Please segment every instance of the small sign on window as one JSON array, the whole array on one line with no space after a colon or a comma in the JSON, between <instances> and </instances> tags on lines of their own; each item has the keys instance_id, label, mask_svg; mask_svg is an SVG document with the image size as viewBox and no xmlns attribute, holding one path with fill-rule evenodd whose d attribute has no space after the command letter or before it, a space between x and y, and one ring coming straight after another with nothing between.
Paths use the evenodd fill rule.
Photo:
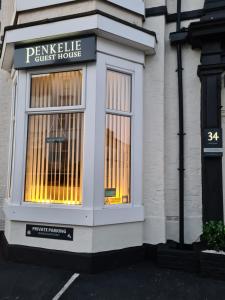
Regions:
<instances>
[{"instance_id":1,"label":"small sign on window","mask_svg":"<svg viewBox=\"0 0 225 300\"><path fill-rule=\"evenodd\" d=\"M105 191L105 197L116 197L116 188L106 188Z\"/></svg>"}]
</instances>

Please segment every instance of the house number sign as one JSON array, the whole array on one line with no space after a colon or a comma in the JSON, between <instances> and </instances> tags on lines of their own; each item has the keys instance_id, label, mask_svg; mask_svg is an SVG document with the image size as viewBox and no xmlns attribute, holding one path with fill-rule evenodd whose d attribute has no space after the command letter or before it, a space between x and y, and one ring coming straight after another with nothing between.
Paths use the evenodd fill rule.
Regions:
<instances>
[{"instance_id":1,"label":"house number sign","mask_svg":"<svg viewBox=\"0 0 225 300\"><path fill-rule=\"evenodd\" d=\"M92 61L96 60L96 36L87 36L85 37L77 37L65 40L52 41L52 42L39 43L18 47L17 46L15 50L14 61L14 65L15 69L23 69L41 66L55 66L87 61Z\"/></svg>"},{"instance_id":2,"label":"house number sign","mask_svg":"<svg viewBox=\"0 0 225 300\"><path fill-rule=\"evenodd\" d=\"M204 157L221 157L223 154L223 146L222 129L220 128L209 128L204 130L204 139L203 143L204 151Z\"/></svg>"},{"instance_id":3,"label":"house number sign","mask_svg":"<svg viewBox=\"0 0 225 300\"><path fill-rule=\"evenodd\" d=\"M204 148L222 148L223 145L222 140L222 129L220 128L211 128L209 129L205 129L204 132Z\"/></svg>"}]
</instances>

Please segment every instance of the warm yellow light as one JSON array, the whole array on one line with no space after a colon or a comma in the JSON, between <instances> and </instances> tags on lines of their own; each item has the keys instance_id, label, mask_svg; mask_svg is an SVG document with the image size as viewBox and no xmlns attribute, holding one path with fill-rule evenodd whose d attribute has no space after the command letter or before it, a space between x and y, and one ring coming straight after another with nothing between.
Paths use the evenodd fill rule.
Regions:
<instances>
[{"instance_id":1,"label":"warm yellow light","mask_svg":"<svg viewBox=\"0 0 225 300\"><path fill-rule=\"evenodd\" d=\"M27 202L37 203L48 204L55 204L76 205L81 205L82 203L81 198L82 200L81 193L81 188L77 187L69 187L48 186L47 187L41 186L33 186L35 185L28 187L26 191L25 200ZM34 191L38 191L36 190L43 190L43 192L38 194Z\"/></svg>"}]
</instances>

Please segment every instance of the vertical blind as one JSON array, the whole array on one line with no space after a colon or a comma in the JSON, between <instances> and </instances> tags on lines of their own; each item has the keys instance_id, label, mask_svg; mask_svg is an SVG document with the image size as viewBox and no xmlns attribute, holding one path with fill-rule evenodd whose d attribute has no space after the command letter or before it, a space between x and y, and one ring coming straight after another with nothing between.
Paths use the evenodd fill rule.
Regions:
<instances>
[{"instance_id":1,"label":"vertical blind","mask_svg":"<svg viewBox=\"0 0 225 300\"><path fill-rule=\"evenodd\" d=\"M112 110L117 111L130 112L131 110L131 75L129 75L109 70L107 72L107 91L106 108Z\"/></svg>"},{"instance_id":2,"label":"vertical blind","mask_svg":"<svg viewBox=\"0 0 225 300\"><path fill-rule=\"evenodd\" d=\"M82 73L81 69L76 71L56 73L37 75L32 77L32 81L31 86L32 86L31 97L31 108L57 107L66 106L74 106L81 105L82 85Z\"/></svg>"},{"instance_id":3,"label":"vertical blind","mask_svg":"<svg viewBox=\"0 0 225 300\"><path fill-rule=\"evenodd\" d=\"M131 116L122 116L121 112L130 112L131 108L131 76L126 74L121 73L108 70L107 75L107 96L106 105L108 109L113 111L112 113L108 112L106 115L105 152L105 204L108 205L130 203L130 183L131 161Z\"/></svg>"},{"instance_id":4,"label":"vertical blind","mask_svg":"<svg viewBox=\"0 0 225 300\"><path fill-rule=\"evenodd\" d=\"M47 203L77 205L82 203L83 141L83 113L78 112L68 113L59 112L52 114L47 113L34 115L29 115L28 126L27 156L26 161L25 202ZM79 105L81 100L81 78L75 70L74 72L59 73L49 74L47 80L45 75L32 78L31 105L41 107L71 105ZM54 86L56 90L51 89Z\"/></svg>"}]
</instances>

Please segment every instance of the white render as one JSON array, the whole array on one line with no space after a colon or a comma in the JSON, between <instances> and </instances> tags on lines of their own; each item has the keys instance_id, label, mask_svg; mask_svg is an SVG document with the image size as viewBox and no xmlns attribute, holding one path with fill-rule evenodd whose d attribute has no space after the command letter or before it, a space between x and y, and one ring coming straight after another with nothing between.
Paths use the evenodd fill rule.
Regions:
<instances>
[{"instance_id":1,"label":"white render","mask_svg":"<svg viewBox=\"0 0 225 300\"><path fill-rule=\"evenodd\" d=\"M142 237L142 233L143 229L142 223L131 223L120 225L111 225L94 227L72 226L69 227L74 229L74 241L62 241L47 239L41 239L26 237L24 233L26 229L26 223L22 222L10 222L6 221L6 227L5 234L7 239L10 244L22 245L26 246L44 248L55 250L67 251L79 253L94 253L113 250L111 249L117 250L137 246L141 246L143 242ZM48 224L40 223L43 225L50 225ZM114 237L109 240L109 236ZM33 223L38 226L38 223ZM60 223L58 226L60 227Z\"/></svg>"},{"instance_id":2,"label":"white render","mask_svg":"<svg viewBox=\"0 0 225 300\"><path fill-rule=\"evenodd\" d=\"M143 165L142 196L134 214L128 211L119 212L118 220L107 224L107 220L114 220L112 216L103 213L101 221L96 221L90 211L90 222L78 221L70 222L73 217L69 211L70 218L65 222L61 218L59 224L74 226L75 236L81 240L79 245L76 240L74 245L50 240L28 239L24 235L25 221L46 224L46 221L37 215L34 207L16 207L18 204L10 205L5 208L6 215L12 222L6 221L6 236L9 243L80 252L97 252L142 245L143 243L154 244L163 243L168 239L179 241L179 188L178 157L178 109L176 51L170 44L169 34L176 30L176 23L166 23L165 16L151 17L144 19L122 8L125 7L132 11L140 2L140 9L139 14L143 12L143 1L139 0L120 1L107 1L121 4L121 9L111 6L112 14L123 20L156 32L157 44L148 34L123 24L122 25L105 17L86 17L82 24L74 20L61 21L58 25L54 23L12 30L6 33L2 59L8 72L0 71L0 101L1 105L0 116L0 230L3 230L4 216L2 210L3 200L7 198L7 182L9 146L12 94L12 82L10 70L12 66L13 50L13 44L19 41L43 39L52 35L57 37L59 29L62 36L67 33L72 34L77 30L91 31L94 27L99 34L98 43L98 51L130 62L144 67L143 92L144 97L143 106ZM190 46L185 46L183 50L184 82L185 156L185 243L191 243L199 239L202 228L201 166L200 121L200 81L197 75L197 67L200 63L200 51L192 50ZM20 24L35 20L45 19L48 12L51 18L56 11L59 15L59 8L49 8L39 12L31 11L21 13L17 18ZM61 10L60 14L69 15L65 0L57 1L31 1L17 0L17 10L25 10L34 5L49 5L59 2L65 2L65 11ZM176 13L176 0L145 0L145 8L167 5L169 13ZM204 1L200 0L184 1L182 11L202 9ZM11 25L13 17L13 2L4 24ZM98 8L110 13L110 3L98 4ZM85 1L88 6L88 10L95 8L94 1ZM2 0L4 11L9 0ZM18 214L17 219L13 218L14 206ZM107 242L107 235L111 235L116 238ZM51 224L57 221L57 213L52 219ZM182 22L182 26L188 27L189 22ZM84 6L80 5L79 12L84 11ZM92 173L95 178L95 182L99 182L96 174ZM223 111L223 121L225 126L225 115ZM100 213L96 211L96 219ZM89 188L94 189L94 185ZM223 102L225 97L224 91Z\"/></svg>"},{"instance_id":3,"label":"white render","mask_svg":"<svg viewBox=\"0 0 225 300\"><path fill-rule=\"evenodd\" d=\"M48 5L50 6L53 5L60 4L68 2L68 0L47 0L49 1L43 0L15 0L16 4L16 7L17 11L24 11L36 8L44 7ZM111 3L115 4L121 7L135 12L139 14L144 15L144 10L145 8L143 0L131 0L133 1L127 0L122 0L124 1L118 0L105 0ZM76 0L73 1L76 2Z\"/></svg>"}]
</instances>

